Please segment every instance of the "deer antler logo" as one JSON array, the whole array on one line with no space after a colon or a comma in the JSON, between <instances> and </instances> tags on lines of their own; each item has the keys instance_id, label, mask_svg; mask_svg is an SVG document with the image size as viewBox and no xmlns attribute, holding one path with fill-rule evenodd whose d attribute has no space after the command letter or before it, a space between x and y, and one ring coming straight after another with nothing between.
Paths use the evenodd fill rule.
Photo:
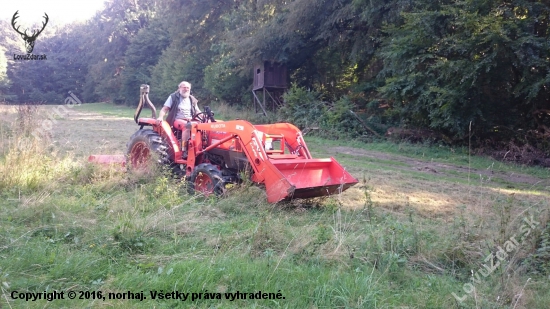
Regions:
<instances>
[{"instance_id":1,"label":"deer antler logo","mask_svg":"<svg viewBox=\"0 0 550 309\"><path fill-rule=\"evenodd\" d=\"M38 35L43 31L49 20L48 14L44 13L45 22L43 22L42 29L38 30L33 30L32 36L31 34L30 37L27 33L27 28L24 33L19 31L19 26L16 27L16 19L19 18L18 13L18 11L16 11L12 18L12 19L11 23L14 30L21 35L22 38L24 39L25 43L26 50L28 54L32 53L34 46L35 41Z\"/></svg>"}]
</instances>

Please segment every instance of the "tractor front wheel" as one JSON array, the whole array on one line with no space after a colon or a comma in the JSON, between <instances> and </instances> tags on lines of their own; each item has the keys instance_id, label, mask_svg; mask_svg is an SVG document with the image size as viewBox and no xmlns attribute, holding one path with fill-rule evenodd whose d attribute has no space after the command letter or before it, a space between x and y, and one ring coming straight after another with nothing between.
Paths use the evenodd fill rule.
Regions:
<instances>
[{"instance_id":1,"label":"tractor front wheel","mask_svg":"<svg viewBox=\"0 0 550 309\"><path fill-rule=\"evenodd\" d=\"M226 191L225 187L225 183L223 179L221 171L214 165L207 163L203 163L196 166L191 175L189 179L188 188L189 193L192 194L199 193L207 197L213 194L217 196L223 196Z\"/></svg>"}]
</instances>

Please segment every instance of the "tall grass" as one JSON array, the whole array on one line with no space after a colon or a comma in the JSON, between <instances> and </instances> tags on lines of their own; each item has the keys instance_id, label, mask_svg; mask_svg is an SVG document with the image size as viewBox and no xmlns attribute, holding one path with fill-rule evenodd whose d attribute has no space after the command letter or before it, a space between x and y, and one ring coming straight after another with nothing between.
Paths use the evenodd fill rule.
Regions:
<instances>
[{"instance_id":1,"label":"tall grass","mask_svg":"<svg viewBox=\"0 0 550 309\"><path fill-rule=\"evenodd\" d=\"M58 179L67 173L74 165L70 157L66 157L62 158L58 157L55 148L52 148L48 131L42 129L38 116L39 110L37 105L31 104L17 106L16 121L10 126L4 127L5 133L2 134L2 150L0 154L0 190L6 190L9 188L16 188L20 190L36 190L45 185L54 179Z\"/></svg>"},{"instance_id":2,"label":"tall grass","mask_svg":"<svg viewBox=\"0 0 550 309\"><path fill-rule=\"evenodd\" d=\"M444 216L428 216L415 209L405 195L398 207L387 207L372 200L380 184L364 177L356 197L362 206L350 210L341 196L318 200L271 204L266 203L264 189L247 183L232 189L228 197L219 199L188 195L184 182L175 182L161 173L142 175L95 167L57 156L46 140L36 141L21 149L14 145L30 136L11 126L1 137L8 142L0 164L2 198L0 202L0 306L8 308L78 307L157 308L189 307L202 308L533 308L545 308L550 300L548 277L548 204L531 202L512 195L475 196L471 198L479 212L460 211ZM450 293L464 295L463 287L484 262L486 256L521 229L523 217L532 215L541 226L493 273L475 285L476 290L461 304ZM144 292L145 300L95 299L26 302L9 298L11 291L41 292L46 291L100 291L107 293ZM205 295L193 301L151 299L149 291L220 294L223 299L205 299ZM250 292L281 293L284 299L264 300L250 299ZM247 292L247 299L227 300L224 293ZM26 171L24 178L12 170ZM426 189L418 182L416 190ZM427 183L434 185L443 178ZM401 193L393 192L397 200Z\"/></svg>"}]
</instances>

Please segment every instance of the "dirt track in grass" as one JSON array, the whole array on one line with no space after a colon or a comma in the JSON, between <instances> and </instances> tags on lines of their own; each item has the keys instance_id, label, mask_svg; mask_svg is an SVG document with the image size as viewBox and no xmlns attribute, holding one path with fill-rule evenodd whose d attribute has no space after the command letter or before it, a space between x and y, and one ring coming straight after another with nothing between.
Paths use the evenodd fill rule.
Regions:
<instances>
[{"instance_id":1,"label":"dirt track in grass","mask_svg":"<svg viewBox=\"0 0 550 309\"><path fill-rule=\"evenodd\" d=\"M488 169L480 169L468 168L468 166L463 166L434 162L429 162L408 157L389 154L377 151L371 151L349 147L334 147L326 149L330 155L344 154L351 155L379 160L383 160L404 163L399 165L395 165L395 167L404 170L425 172L428 173L445 175L450 176L458 174L470 174L470 178L476 179L481 175L489 180L492 178L499 178L510 183L521 183L531 185L538 185L545 182L550 185L549 180L522 174L510 172L510 173L495 171Z\"/></svg>"}]
</instances>

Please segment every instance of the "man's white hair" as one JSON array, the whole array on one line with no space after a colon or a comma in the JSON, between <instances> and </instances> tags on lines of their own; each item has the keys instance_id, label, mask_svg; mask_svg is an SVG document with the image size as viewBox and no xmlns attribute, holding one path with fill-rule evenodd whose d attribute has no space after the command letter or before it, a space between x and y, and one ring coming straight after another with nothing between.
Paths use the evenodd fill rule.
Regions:
<instances>
[{"instance_id":1,"label":"man's white hair","mask_svg":"<svg viewBox=\"0 0 550 309\"><path fill-rule=\"evenodd\" d=\"M189 86L189 88L191 88L191 84L190 83L186 81L183 81L179 83L178 88L180 87L184 84L188 84Z\"/></svg>"}]
</instances>

